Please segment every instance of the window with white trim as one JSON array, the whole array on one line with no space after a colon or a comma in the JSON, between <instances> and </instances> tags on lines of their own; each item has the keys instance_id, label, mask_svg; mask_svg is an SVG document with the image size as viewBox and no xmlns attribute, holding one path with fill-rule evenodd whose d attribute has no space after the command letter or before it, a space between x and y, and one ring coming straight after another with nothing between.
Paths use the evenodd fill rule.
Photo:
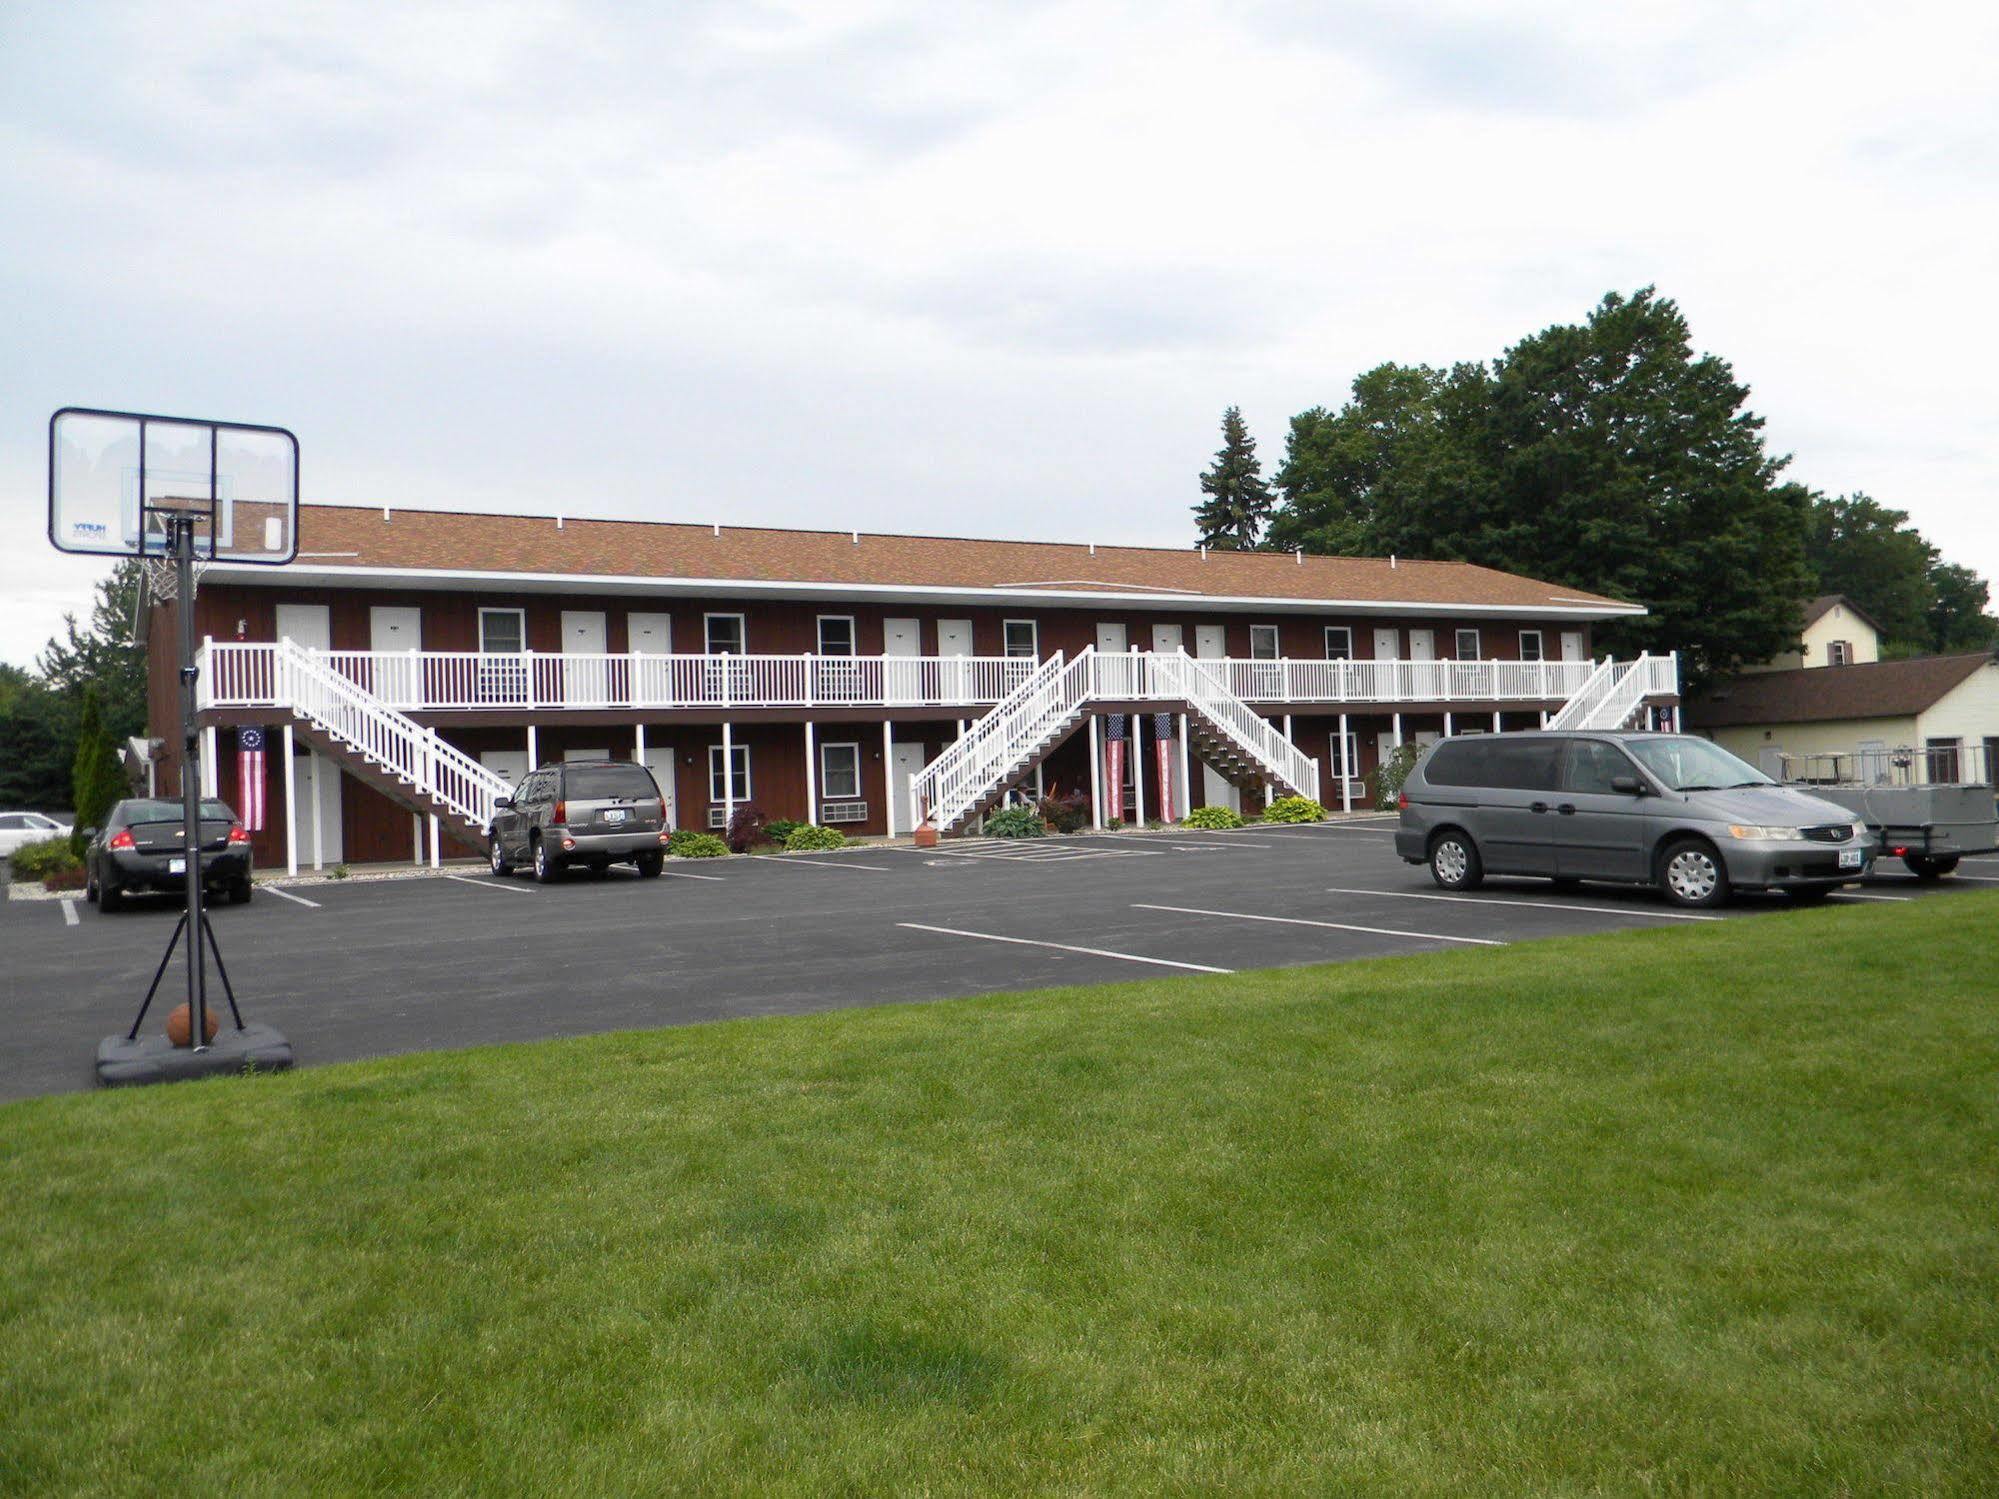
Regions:
<instances>
[{"instance_id":1,"label":"window with white trim","mask_svg":"<svg viewBox=\"0 0 1999 1499\"><path fill-rule=\"evenodd\" d=\"M1482 652L1480 631L1475 628L1460 628L1455 631L1455 659L1462 661L1474 661L1481 658Z\"/></svg>"},{"instance_id":2,"label":"window with white trim","mask_svg":"<svg viewBox=\"0 0 1999 1499\"><path fill-rule=\"evenodd\" d=\"M1251 625L1250 630L1251 660L1275 660L1279 658L1279 630L1275 625Z\"/></svg>"},{"instance_id":3,"label":"window with white trim","mask_svg":"<svg viewBox=\"0 0 1999 1499\"><path fill-rule=\"evenodd\" d=\"M853 800L861 797L861 770L860 747L857 742L833 742L820 744L820 793L822 800Z\"/></svg>"},{"instance_id":4,"label":"window with white trim","mask_svg":"<svg viewBox=\"0 0 1999 1499\"><path fill-rule=\"evenodd\" d=\"M1350 660L1354 657L1352 630L1349 626L1326 626L1325 631L1325 652L1327 660Z\"/></svg>"},{"instance_id":5,"label":"window with white trim","mask_svg":"<svg viewBox=\"0 0 1999 1499\"><path fill-rule=\"evenodd\" d=\"M1543 631L1536 629L1521 629L1519 633L1519 659L1524 662L1538 662L1545 659L1544 652Z\"/></svg>"},{"instance_id":6,"label":"window with white trim","mask_svg":"<svg viewBox=\"0 0 1999 1499\"><path fill-rule=\"evenodd\" d=\"M708 654L744 654L746 650L746 626L744 614L708 614L704 616L705 649Z\"/></svg>"},{"instance_id":7,"label":"window with white trim","mask_svg":"<svg viewBox=\"0 0 1999 1499\"><path fill-rule=\"evenodd\" d=\"M1003 622L1003 637L1004 655L1009 658L1039 660L1038 623L1031 619L1010 619Z\"/></svg>"},{"instance_id":8,"label":"window with white trim","mask_svg":"<svg viewBox=\"0 0 1999 1499\"><path fill-rule=\"evenodd\" d=\"M481 607L478 612L479 651L488 654L518 654L525 649L525 610L518 608Z\"/></svg>"},{"instance_id":9,"label":"window with white trim","mask_svg":"<svg viewBox=\"0 0 1999 1499\"><path fill-rule=\"evenodd\" d=\"M818 653L823 656L850 657L856 654L856 625L854 616L834 616L820 615L818 619Z\"/></svg>"},{"instance_id":10,"label":"window with white trim","mask_svg":"<svg viewBox=\"0 0 1999 1499\"><path fill-rule=\"evenodd\" d=\"M740 803L751 799L750 753L747 745L735 744L730 747L730 759L732 766L733 800ZM715 744L709 747L710 800L714 803L722 803L728 800L730 787L725 783L723 772L723 745Z\"/></svg>"}]
</instances>

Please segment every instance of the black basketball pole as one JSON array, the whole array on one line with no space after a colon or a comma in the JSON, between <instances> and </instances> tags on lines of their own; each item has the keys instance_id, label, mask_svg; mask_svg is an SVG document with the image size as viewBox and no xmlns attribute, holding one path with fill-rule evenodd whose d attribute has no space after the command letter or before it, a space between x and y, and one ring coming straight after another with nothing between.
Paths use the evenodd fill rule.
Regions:
<instances>
[{"instance_id":1,"label":"black basketball pole","mask_svg":"<svg viewBox=\"0 0 1999 1499\"><path fill-rule=\"evenodd\" d=\"M197 690L198 669L194 657L193 588L193 516L180 512L170 516L177 573L177 600L183 745L181 779L187 924L186 933L187 1000L190 1018L190 1044L196 1052L206 1049L206 1007L204 945L203 881L201 867L201 763L198 751Z\"/></svg>"}]
</instances>

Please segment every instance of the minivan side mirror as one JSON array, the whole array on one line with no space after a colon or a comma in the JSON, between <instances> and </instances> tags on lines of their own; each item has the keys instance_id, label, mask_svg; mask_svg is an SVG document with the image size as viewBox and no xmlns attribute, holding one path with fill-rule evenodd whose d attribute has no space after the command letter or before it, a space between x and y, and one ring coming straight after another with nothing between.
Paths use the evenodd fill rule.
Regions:
<instances>
[{"instance_id":1,"label":"minivan side mirror","mask_svg":"<svg viewBox=\"0 0 1999 1499\"><path fill-rule=\"evenodd\" d=\"M497 798L494 804L497 810L511 809L515 806L515 802L514 798L509 796Z\"/></svg>"},{"instance_id":2,"label":"minivan side mirror","mask_svg":"<svg viewBox=\"0 0 1999 1499\"><path fill-rule=\"evenodd\" d=\"M1629 775L1612 776L1611 785L1613 792L1637 796L1643 796L1647 794L1644 784L1638 777Z\"/></svg>"}]
</instances>

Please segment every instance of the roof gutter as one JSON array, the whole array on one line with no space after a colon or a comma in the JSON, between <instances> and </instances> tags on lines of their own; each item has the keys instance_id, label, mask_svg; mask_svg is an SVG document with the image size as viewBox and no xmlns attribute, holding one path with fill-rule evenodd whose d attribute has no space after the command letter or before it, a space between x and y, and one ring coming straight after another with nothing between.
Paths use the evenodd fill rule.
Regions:
<instances>
[{"instance_id":1,"label":"roof gutter","mask_svg":"<svg viewBox=\"0 0 1999 1499\"><path fill-rule=\"evenodd\" d=\"M1142 605L1180 610L1201 609L1243 613L1323 613L1332 611L1395 616L1448 615L1481 618L1562 618L1582 621L1645 616L1643 605L1563 603L1506 604L1380 599L1308 599L1198 594L1170 591L1035 586L965 587L714 578L664 578L648 576L355 566L319 567L296 563L283 567L219 563L208 569L207 581L261 586L400 588L419 585L446 590L651 596L729 596L777 599L839 598L865 601L946 604L964 602L1074 607Z\"/></svg>"}]
</instances>

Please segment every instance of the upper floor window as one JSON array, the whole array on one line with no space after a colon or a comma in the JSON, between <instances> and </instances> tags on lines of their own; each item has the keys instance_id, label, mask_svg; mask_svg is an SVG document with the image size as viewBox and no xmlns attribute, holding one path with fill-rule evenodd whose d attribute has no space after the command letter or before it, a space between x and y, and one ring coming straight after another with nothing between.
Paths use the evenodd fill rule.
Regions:
<instances>
[{"instance_id":1,"label":"upper floor window","mask_svg":"<svg viewBox=\"0 0 1999 1499\"><path fill-rule=\"evenodd\" d=\"M1250 630L1251 658L1257 660L1275 660L1279 658L1279 630L1275 625L1251 625Z\"/></svg>"},{"instance_id":2,"label":"upper floor window","mask_svg":"<svg viewBox=\"0 0 1999 1499\"><path fill-rule=\"evenodd\" d=\"M818 652L825 656L852 656L856 654L856 630L854 616L818 616Z\"/></svg>"},{"instance_id":3,"label":"upper floor window","mask_svg":"<svg viewBox=\"0 0 1999 1499\"><path fill-rule=\"evenodd\" d=\"M1462 661L1471 661L1480 659L1482 655L1481 637L1478 629L1458 629L1455 633L1455 658Z\"/></svg>"},{"instance_id":4,"label":"upper floor window","mask_svg":"<svg viewBox=\"0 0 1999 1499\"><path fill-rule=\"evenodd\" d=\"M1325 630L1325 653L1328 660L1353 660L1353 642L1351 626L1327 626Z\"/></svg>"},{"instance_id":5,"label":"upper floor window","mask_svg":"<svg viewBox=\"0 0 1999 1499\"><path fill-rule=\"evenodd\" d=\"M1003 622L1003 635L1004 655L1009 658L1039 660L1038 633L1037 622L1031 619L1010 619Z\"/></svg>"},{"instance_id":6,"label":"upper floor window","mask_svg":"<svg viewBox=\"0 0 1999 1499\"><path fill-rule=\"evenodd\" d=\"M746 650L746 635L745 616L741 614L706 614L705 619L705 649L708 654L744 654Z\"/></svg>"},{"instance_id":7,"label":"upper floor window","mask_svg":"<svg viewBox=\"0 0 1999 1499\"><path fill-rule=\"evenodd\" d=\"M1544 652L1543 631L1524 629L1519 632L1519 659L1524 662L1537 662L1545 659Z\"/></svg>"},{"instance_id":8,"label":"upper floor window","mask_svg":"<svg viewBox=\"0 0 1999 1499\"><path fill-rule=\"evenodd\" d=\"M525 649L525 637L524 610L516 608L481 608L478 613L479 648L482 653L495 654L517 654Z\"/></svg>"},{"instance_id":9,"label":"upper floor window","mask_svg":"<svg viewBox=\"0 0 1999 1499\"><path fill-rule=\"evenodd\" d=\"M1828 665L1841 666L1852 663L1852 647L1850 642L1835 639L1828 644Z\"/></svg>"}]
</instances>

